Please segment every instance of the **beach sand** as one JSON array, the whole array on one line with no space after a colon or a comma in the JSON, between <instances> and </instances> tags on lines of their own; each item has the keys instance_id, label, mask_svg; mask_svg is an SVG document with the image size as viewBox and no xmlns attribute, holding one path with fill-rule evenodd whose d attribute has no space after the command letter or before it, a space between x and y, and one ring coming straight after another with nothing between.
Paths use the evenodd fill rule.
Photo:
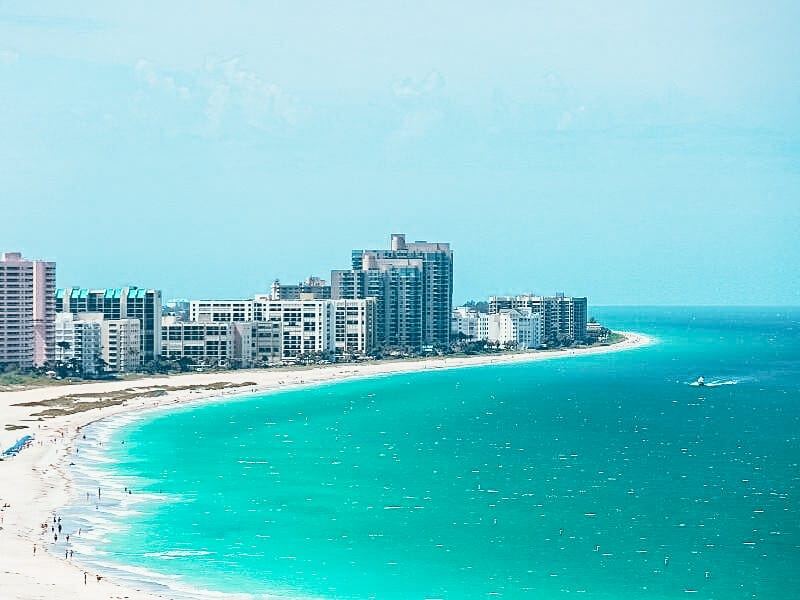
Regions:
<instances>
[{"instance_id":1,"label":"beach sand","mask_svg":"<svg viewBox=\"0 0 800 600\"><path fill-rule=\"evenodd\" d=\"M539 360L615 352L647 345L654 340L640 333L622 332L626 339L614 345L544 352L530 352L462 357L440 357L418 360L381 361L294 369L247 370L209 373L195 373L121 381L74 384L0 393L0 452L26 434L34 437L32 444L17 455L0 462L0 550L0 595L4 599L116 599L143 600L172 597L169 592L151 593L122 586L94 568L89 571L81 565L79 556L69 559L53 554L53 516L69 501L71 481L66 470L69 462L81 459L72 450L73 441L82 425L125 412L221 400L234 395L386 374ZM79 401L95 403L91 409L51 416L32 416L38 412L65 404L55 399L86 394ZM96 406L104 396L115 400L121 404ZM38 403L54 399L56 405L17 406L20 403ZM56 548L64 549L62 536ZM165 390L157 396L152 395L155 390ZM75 534L64 529L61 535ZM228 385L223 389L218 388L222 382Z\"/></svg>"}]
</instances>

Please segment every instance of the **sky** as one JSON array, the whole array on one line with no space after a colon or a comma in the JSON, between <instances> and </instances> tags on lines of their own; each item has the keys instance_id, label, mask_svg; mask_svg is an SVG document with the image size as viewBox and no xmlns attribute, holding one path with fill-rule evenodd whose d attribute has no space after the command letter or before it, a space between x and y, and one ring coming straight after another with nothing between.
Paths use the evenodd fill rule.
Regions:
<instances>
[{"instance_id":1,"label":"sky","mask_svg":"<svg viewBox=\"0 0 800 600\"><path fill-rule=\"evenodd\" d=\"M273 278L288 284L350 266L350 250L388 247L391 232L407 233L407 239L450 242L454 252L454 302L523 292L588 296L590 304L800 305L800 3L795 1L545 2L236 2L0 2L0 250L56 261L58 286L111 287L134 285L163 289L164 298L242 298L267 291Z\"/></svg>"}]
</instances>

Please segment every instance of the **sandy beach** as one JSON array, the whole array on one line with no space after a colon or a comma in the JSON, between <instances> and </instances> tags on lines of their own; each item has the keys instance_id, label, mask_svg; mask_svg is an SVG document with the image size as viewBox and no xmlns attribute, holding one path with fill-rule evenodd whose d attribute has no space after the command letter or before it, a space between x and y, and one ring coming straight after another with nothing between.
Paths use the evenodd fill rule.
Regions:
<instances>
[{"instance_id":1,"label":"sandy beach","mask_svg":"<svg viewBox=\"0 0 800 600\"><path fill-rule=\"evenodd\" d=\"M462 357L441 357L419 360L384 361L290 369L247 370L209 373L194 373L120 381L72 384L0 393L0 452L25 435L32 435L33 443L18 454L0 462L0 594L3 599L60 599L71 598L94 599L123 598L134 600L172 597L169 593L155 594L122 586L102 572L82 567L79 554L69 557L69 547L63 543L67 534L76 535L66 523L57 543L53 541L58 528L57 511L69 501L71 481L67 469L69 462L80 460L73 452L73 442L82 427L94 421L127 412L223 400L234 395L395 373L575 357L628 350L652 343L652 338L638 333L622 332L626 339L614 345L546 352L530 352Z\"/></svg>"}]
</instances>

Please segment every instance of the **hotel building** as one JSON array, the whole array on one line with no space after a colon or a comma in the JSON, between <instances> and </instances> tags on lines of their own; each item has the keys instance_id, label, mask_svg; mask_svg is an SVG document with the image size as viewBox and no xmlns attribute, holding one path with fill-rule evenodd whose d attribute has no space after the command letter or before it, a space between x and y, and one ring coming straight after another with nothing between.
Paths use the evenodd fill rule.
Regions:
<instances>
[{"instance_id":1,"label":"hotel building","mask_svg":"<svg viewBox=\"0 0 800 600\"><path fill-rule=\"evenodd\" d=\"M42 365L55 357L55 305L53 299L55 288L56 267L54 262L26 260L20 253L8 252L0 256L0 365L10 365L25 369Z\"/></svg>"}]
</instances>

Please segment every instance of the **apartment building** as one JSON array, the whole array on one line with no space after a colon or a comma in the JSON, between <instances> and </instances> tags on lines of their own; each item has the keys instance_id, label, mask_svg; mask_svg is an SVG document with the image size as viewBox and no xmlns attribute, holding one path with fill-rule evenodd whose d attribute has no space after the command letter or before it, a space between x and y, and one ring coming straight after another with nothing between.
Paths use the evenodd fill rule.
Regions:
<instances>
[{"instance_id":1,"label":"apartment building","mask_svg":"<svg viewBox=\"0 0 800 600\"><path fill-rule=\"evenodd\" d=\"M21 253L8 252L0 255L0 365L9 365L25 369L43 365L55 357L55 306L53 299L55 288L56 267L54 262L23 259Z\"/></svg>"},{"instance_id":2,"label":"apartment building","mask_svg":"<svg viewBox=\"0 0 800 600\"><path fill-rule=\"evenodd\" d=\"M374 347L375 334L373 325L375 317L375 310L376 302L374 298L353 300L341 299L332 301L334 312L334 351L337 356L353 356L364 355Z\"/></svg>"},{"instance_id":3,"label":"apartment building","mask_svg":"<svg viewBox=\"0 0 800 600\"><path fill-rule=\"evenodd\" d=\"M451 320L451 338L458 339L478 340L485 339L478 336L478 328L479 314L477 310L473 308L463 306L453 309Z\"/></svg>"},{"instance_id":4,"label":"apartment building","mask_svg":"<svg viewBox=\"0 0 800 600\"><path fill-rule=\"evenodd\" d=\"M191 321L204 323L209 322L245 322L254 320L254 300L193 300L189 302L189 320Z\"/></svg>"},{"instance_id":5,"label":"apartment building","mask_svg":"<svg viewBox=\"0 0 800 600\"><path fill-rule=\"evenodd\" d=\"M486 339L491 342L495 342L505 347L514 347L520 349L532 349L541 347L543 342L542 335L543 329L542 325L543 317L541 313L536 313L527 307L518 309L504 309L497 313L484 315L487 325L487 332Z\"/></svg>"},{"instance_id":6,"label":"apartment building","mask_svg":"<svg viewBox=\"0 0 800 600\"><path fill-rule=\"evenodd\" d=\"M325 280L315 276L311 276L304 282L292 285L281 284L279 280L275 279L272 284L269 299L274 300L299 300L302 294L310 294L313 299L331 299L331 287Z\"/></svg>"},{"instance_id":7,"label":"apartment building","mask_svg":"<svg viewBox=\"0 0 800 600\"><path fill-rule=\"evenodd\" d=\"M545 343L558 343L582 341L586 338L587 308L587 298L567 297L563 293L559 293L554 296L545 297L528 294L516 296L490 296L489 301L489 314L495 314L505 310L527 309L543 315L542 338Z\"/></svg>"},{"instance_id":8,"label":"apartment building","mask_svg":"<svg viewBox=\"0 0 800 600\"><path fill-rule=\"evenodd\" d=\"M135 319L140 323L140 353L141 361L150 362L160 355L161 335L162 300L160 290L131 287L119 288L92 289L84 288L59 288L55 294L55 311L79 314L88 312L101 313L106 320Z\"/></svg>"},{"instance_id":9,"label":"apartment building","mask_svg":"<svg viewBox=\"0 0 800 600\"><path fill-rule=\"evenodd\" d=\"M416 351L427 345L450 346L450 320L452 309L453 256L448 243L406 242L404 234L392 234L390 250L353 250L351 258L351 270L332 270L331 279L332 298L337 299L359 299L374 297L376 301L375 334L377 344L410 348Z\"/></svg>"},{"instance_id":10,"label":"apartment building","mask_svg":"<svg viewBox=\"0 0 800 600\"><path fill-rule=\"evenodd\" d=\"M254 321L251 325L251 360L253 366L267 366L275 363L279 363L282 359L282 330L281 323L276 321Z\"/></svg>"},{"instance_id":11,"label":"apartment building","mask_svg":"<svg viewBox=\"0 0 800 600\"><path fill-rule=\"evenodd\" d=\"M136 372L141 368L142 362L141 321L136 318L124 318L120 319L105 319L101 320L102 349L101 353L106 369L111 372Z\"/></svg>"},{"instance_id":12,"label":"apartment building","mask_svg":"<svg viewBox=\"0 0 800 600\"><path fill-rule=\"evenodd\" d=\"M82 374L90 376L98 375L100 367L100 360L103 356L103 318L101 313L85 313L78 315L70 313L57 313L55 320L55 362L68 363L73 360Z\"/></svg>"},{"instance_id":13,"label":"apartment building","mask_svg":"<svg viewBox=\"0 0 800 600\"><path fill-rule=\"evenodd\" d=\"M261 305L261 319L280 326L281 361L292 362L303 356L321 356L332 353L335 347L333 303L329 300L316 300L312 298L305 298L298 300L269 300Z\"/></svg>"},{"instance_id":14,"label":"apartment building","mask_svg":"<svg viewBox=\"0 0 800 600\"><path fill-rule=\"evenodd\" d=\"M233 366L234 360L234 324L229 322L192 322L180 321L173 317L163 317L161 328L161 357L167 360L191 359L193 364L214 367L224 367ZM239 332L240 340L244 329L247 342L246 353L249 364L251 342L249 328L242 328Z\"/></svg>"}]
</instances>

